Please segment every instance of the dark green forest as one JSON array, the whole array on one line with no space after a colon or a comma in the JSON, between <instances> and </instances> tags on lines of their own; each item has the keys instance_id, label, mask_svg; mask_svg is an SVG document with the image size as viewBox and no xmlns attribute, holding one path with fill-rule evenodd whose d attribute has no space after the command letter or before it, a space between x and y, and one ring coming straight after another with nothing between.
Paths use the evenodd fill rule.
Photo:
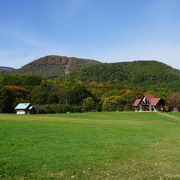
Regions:
<instances>
[{"instance_id":1,"label":"dark green forest","mask_svg":"<svg viewBox=\"0 0 180 180\"><path fill-rule=\"evenodd\" d=\"M81 70L77 73L72 73L69 78L72 79L78 79L84 82L96 81L97 82L106 82L117 83L134 87L148 88L166 88L173 91L180 91L180 71L172 68L171 67L159 62L155 61L137 61L133 62L114 63L108 64L100 64L85 68Z\"/></svg>"},{"instance_id":2,"label":"dark green forest","mask_svg":"<svg viewBox=\"0 0 180 180\"><path fill-rule=\"evenodd\" d=\"M163 98L165 102L166 111L171 110L173 106L180 106L180 71L173 68L165 64L155 61L140 61L117 63L101 63L91 60L84 60L73 58L69 60L66 58L60 60L55 56L51 59L49 56L33 62L17 70L8 71L8 73L4 73L0 75L0 113L14 113L14 107L20 102L30 102L35 108L37 113L53 113L76 112L101 111L126 111L133 110L132 104L136 98L140 98L145 94L152 95Z\"/></svg>"}]
</instances>

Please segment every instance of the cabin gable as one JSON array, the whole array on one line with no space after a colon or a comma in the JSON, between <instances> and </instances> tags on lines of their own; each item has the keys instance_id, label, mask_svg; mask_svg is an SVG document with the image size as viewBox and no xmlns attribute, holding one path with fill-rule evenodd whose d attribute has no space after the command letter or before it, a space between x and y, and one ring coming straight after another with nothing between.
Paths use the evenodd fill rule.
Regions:
<instances>
[{"instance_id":1,"label":"cabin gable","mask_svg":"<svg viewBox=\"0 0 180 180\"><path fill-rule=\"evenodd\" d=\"M133 105L135 109L135 111L142 112L147 112L145 111L152 112L161 111L164 105L164 103L163 99L154 97L155 96L144 96L140 99L136 99Z\"/></svg>"}]
</instances>

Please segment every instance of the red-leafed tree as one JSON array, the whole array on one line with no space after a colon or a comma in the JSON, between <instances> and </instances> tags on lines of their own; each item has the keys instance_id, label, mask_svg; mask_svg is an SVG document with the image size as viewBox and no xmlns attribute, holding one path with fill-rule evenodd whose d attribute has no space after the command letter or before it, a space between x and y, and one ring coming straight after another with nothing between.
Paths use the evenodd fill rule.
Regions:
<instances>
[{"instance_id":1,"label":"red-leafed tree","mask_svg":"<svg viewBox=\"0 0 180 180\"><path fill-rule=\"evenodd\" d=\"M175 93L171 93L168 97L167 99L169 104L175 107L179 107L180 105L180 93L178 92L173 92Z\"/></svg>"}]
</instances>

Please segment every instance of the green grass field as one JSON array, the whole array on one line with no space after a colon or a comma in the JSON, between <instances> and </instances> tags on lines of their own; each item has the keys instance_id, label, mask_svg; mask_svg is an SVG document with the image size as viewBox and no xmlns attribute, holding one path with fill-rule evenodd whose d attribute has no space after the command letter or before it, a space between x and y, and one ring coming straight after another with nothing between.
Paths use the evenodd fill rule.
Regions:
<instances>
[{"instance_id":1,"label":"green grass field","mask_svg":"<svg viewBox=\"0 0 180 180\"><path fill-rule=\"evenodd\" d=\"M180 117L179 113L145 113L123 112L114 112L112 113L93 113L71 114L45 115L0 115L0 179L180 179Z\"/></svg>"}]
</instances>

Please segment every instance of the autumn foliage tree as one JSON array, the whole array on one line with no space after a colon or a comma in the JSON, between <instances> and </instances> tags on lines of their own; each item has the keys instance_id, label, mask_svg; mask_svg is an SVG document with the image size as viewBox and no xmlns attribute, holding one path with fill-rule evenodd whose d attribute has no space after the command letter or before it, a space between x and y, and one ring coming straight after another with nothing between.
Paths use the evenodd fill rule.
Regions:
<instances>
[{"instance_id":1,"label":"autumn foliage tree","mask_svg":"<svg viewBox=\"0 0 180 180\"><path fill-rule=\"evenodd\" d=\"M96 103L92 97L88 97L83 100L82 110L87 112L91 111L95 111L96 109Z\"/></svg>"},{"instance_id":2,"label":"autumn foliage tree","mask_svg":"<svg viewBox=\"0 0 180 180\"><path fill-rule=\"evenodd\" d=\"M105 98L102 106L103 111L117 111L122 110L123 98L120 96L112 96Z\"/></svg>"},{"instance_id":3,"label":"autumn foliage tree","mask_svg":"<svg viewBox=\"0 0 180 180\"><path fill-rule=\"evenodd\" d=\"M169 95L167 99L169 104L175 107L178 106L180 106L180 93L179 92L176 92L172 93Z\"/></svg>"}]
</instances>

